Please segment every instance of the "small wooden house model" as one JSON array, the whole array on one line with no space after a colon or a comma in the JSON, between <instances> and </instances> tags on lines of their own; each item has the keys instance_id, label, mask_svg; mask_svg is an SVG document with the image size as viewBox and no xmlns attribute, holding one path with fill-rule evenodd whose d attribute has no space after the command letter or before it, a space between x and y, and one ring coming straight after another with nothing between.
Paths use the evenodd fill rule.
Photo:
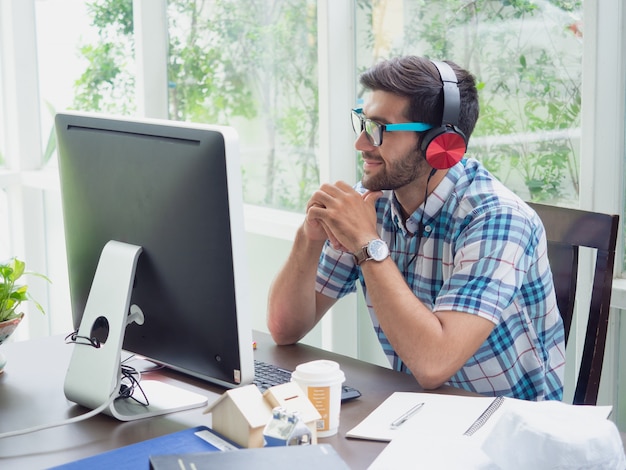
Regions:
<instances>
[{"instance_id":1,"label":"small wooden house model","mask_svg":"<svg viewBox=\"0 0 626 470\"><path fill-rule=\"evenodd\" d=\"M265 427L272 418L272 409L279 406L290 412L298 412L301 419L311 430L313 444L317 443L316 423L321 417L302 389L296 383L291 382L271 387L263 395L255 385L248 385L228 390L203 412L212 414L212 429L245 448L256 448L265 446L263 432Z\"/></svg>"},{"instance_id":2,"label":"small wooden house model","mask_svg":"<svg viewBox=\"0 0 626 470\"><path fill-rule=\"evenodd\" d=\"M317 444L317 423L321 416L304 391L294 381L269 388L263 395L266 401L270 405L270 409L280 406L288 412L298 412L301 419L310 429L312 438L312 444Z\"/></svg>"}]
</instances>

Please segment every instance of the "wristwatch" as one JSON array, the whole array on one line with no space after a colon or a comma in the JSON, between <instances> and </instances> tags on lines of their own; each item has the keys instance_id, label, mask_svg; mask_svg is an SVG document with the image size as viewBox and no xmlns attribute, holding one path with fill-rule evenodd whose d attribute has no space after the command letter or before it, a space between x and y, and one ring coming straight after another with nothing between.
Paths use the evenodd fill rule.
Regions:
<instances>
[{"instance_id":1,"label":"wristwatch","mask_svg":"<svg viewBox=\"0 0 626 470\"><path fill-rule=\"evenodd\" d=\"M353 254L357 265L361 265L364 261L371 260L378 262L385 260L389 255L389 249L387 243L381 239L375 239L370 241L367 245L363 246L360 250Z\"/></svg>"}]
</instances>

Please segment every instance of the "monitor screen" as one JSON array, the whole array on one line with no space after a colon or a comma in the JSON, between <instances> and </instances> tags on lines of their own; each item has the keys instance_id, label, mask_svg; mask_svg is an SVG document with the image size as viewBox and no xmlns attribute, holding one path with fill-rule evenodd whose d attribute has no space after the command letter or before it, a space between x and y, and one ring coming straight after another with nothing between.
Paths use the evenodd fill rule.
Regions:
<instances>
[{"instance_id":1,"label":"monitor screen","mask_svg":"<svg viewBox=\"0 0 626 470\"><path fill-rule=\"evenodd\" d=\"M55 121L58 143L59 166L73 321L75 328L79 328L102 248L111 240L139 246L143 249L137 262L131 300L144 314L144 324L131 323L126 327L123 348L166 366L205 380L229 387L251 382L254 374L250 312L246 298L248 277L244 250L243 207L237 136L233 128L147 119L133 119L82 113L58 113Z\"/></svg>"}]
</instances>

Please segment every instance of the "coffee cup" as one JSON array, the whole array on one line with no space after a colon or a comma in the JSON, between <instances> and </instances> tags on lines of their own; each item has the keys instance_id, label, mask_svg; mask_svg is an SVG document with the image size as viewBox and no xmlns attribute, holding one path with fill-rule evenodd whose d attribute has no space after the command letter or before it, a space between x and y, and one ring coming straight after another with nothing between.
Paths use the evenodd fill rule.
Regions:
<instances>
[{"instance_id":1,"label":"coffee cup","mask_svg":"<svg viewBox=\"0 0 626 470\"><path fill-rule=\"evenodd\" d=\"M345 374L341 371L338 363L330 360L316 360L298 365L292 373L291 380L297 383L304 391L321 416L316 428L318 437L328 437L336 434L338 430L341 404L341 392L342 384L345 380Z\"/></svg>"}]
</instances>

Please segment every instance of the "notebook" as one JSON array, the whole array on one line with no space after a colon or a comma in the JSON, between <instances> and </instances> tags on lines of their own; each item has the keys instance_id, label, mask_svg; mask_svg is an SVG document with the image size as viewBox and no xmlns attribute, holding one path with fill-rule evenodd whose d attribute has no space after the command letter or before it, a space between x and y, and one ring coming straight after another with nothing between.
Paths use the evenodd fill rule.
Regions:
<instances>
[{"instance_id":1,"label":"notebook","mask_svg":"<svg viewBox=\"0 0 626 470\"><path fill-rule=\"evenodd\" d=\"M585 428L599 428L606 424L613 425L607 418L612 410L612 406L597 406L571 405L556 401L533 402L508 398L479 397L399 392L393 394L358 425L347 433L348 437L386 441L390 441L367 470L384 470L401 467L403 462L418 460L423 467L432 469L467 468L486 470L500 469L490 448L494 446L512 459L514 449L520 451L524 440L523 454L536 456L546 461L546 455L555 457L557 446L548 439L540 445L524 437L524 432L501 432L500 426L512 416L517 417L517 423L529 424L536 423L536 417L540 415L545 422L565 423L565 415L576 433ZM391 429L391 423L418 403L423 403L420 409L396 429ZM494 441L494 434L501 438L500 442ZM617 440L621 449L621 442L618 432ZM553 468L571 468L566 465ZM540 468L530 465L525 468Z\"/></svg>"},{"instance_id":2,"label":"notebook","mask_svg":"<svg viewBox=\"0 0 626 470\"><path fill-rule=\"evenodd\" d=\"M347 432L346 437L389 442L405 430L416 433L458 435L481 435L494 423L494 418L508 409L514 409L522 412L530 407L534 409L542 407L547 411L556 403L563 405L559 402L534 402L510 398L496 397L446 395L431 393L402 392L395 392L356 426ZM580 406L568 405L578 413L587 413L591 416L600 416L607 418L612 410L612 406ZM418 404L424 403L419 410L398 427L394 428L390 425Z\"/></svg>"}]
</instances>

